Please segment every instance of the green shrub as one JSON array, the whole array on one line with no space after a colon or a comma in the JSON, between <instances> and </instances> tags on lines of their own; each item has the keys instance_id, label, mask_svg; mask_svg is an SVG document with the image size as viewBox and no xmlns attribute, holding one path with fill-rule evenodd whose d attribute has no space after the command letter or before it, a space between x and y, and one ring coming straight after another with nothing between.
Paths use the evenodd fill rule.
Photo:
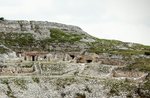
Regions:
<instances>
[{"instance_id":1,"label":"green shrub","mask_svg":"<svg viewBox=\"0 0 150 98\"><path fill-rule=\"evenodd\" d=\"M9 84L9 83L8 79L5 79L1 80L2 85L3 84L7 84L5 85Z\"/></svg>"},{"instance_id":2,"label":"green shrub","mask_svg":"<svg viewBox=\"0 0 150 98\"><path fill-rule=\"evenodd\" d=\"M38 77L32 77L32 80L37 83L41 82L40 81Z\"/></svg>"}]
</instances>

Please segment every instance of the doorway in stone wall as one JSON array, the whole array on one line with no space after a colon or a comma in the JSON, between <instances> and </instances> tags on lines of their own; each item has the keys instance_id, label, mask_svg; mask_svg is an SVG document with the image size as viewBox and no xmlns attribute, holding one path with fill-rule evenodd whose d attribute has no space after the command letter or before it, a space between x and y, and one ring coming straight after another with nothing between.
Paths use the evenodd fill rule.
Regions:
<instances>
[{"instance_id":1,"label":"doorway in stone wall","mask_svg":"<svg viewBox=\"0 0 150 98\"><path fill-rule=\"evenodd\" d=\"M70 55L70 56L73 60L75 57L75 55Z\"/></svg>"},{"instance_id":2,"label":"doorway in stone wall","mask_svg":"<svg viewBox=\"0 0 150 98\"><path fill-rule=\"evenodd\" d=\"M93 61L90 59L85 61L87 62L85 63L91 63Z\"/></svg>"},{"instance_id":3,"label":"doorway in stone wall","mask_svg":"<svg viewBox=\"0 0 150 98\"><path fill-rule=\"evenodd\" d=\"M32 61L35 61L35 56L32 56Z\"/></svg>"}]
</instances>

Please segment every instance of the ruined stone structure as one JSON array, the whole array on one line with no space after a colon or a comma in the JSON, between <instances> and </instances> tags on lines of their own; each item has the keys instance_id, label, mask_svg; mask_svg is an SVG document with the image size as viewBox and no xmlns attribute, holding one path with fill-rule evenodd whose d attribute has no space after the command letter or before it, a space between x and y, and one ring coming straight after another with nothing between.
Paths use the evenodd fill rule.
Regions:
<instances>
[{"instance_id":1,"label":"ruined stone structure","mask_svg":"<svg viewBox=\"0 0 150 98\"><path fill-rule=\"evenodd\" d=\"M18 51L17 56L21 58L25 61L50 61L54 60L65 61L69 61L74 59L76 57L74 56L76 55L72 55L68 53L57 52L59 53L51 52L52 53L41 51L43 52L37 51L30 51L28 52L19 52ZM71 57L73 56L75 57Z\"/></svg>"},{"instance_id":2,"label":"ruined stone structure","mask_svg":"<svg viewBox=\"0 0 150 98\"><path fill-rule=\"evenodd\" d=\"M0 75L15 75L21 73L33 73L35 70L34 66L28 67L14 66L9 66L3 65L5 66L0 66Z\"/></svg>"},{"instance_id":3,"label":"ruined stone structure","mask_svg":"<svg viewBox=\"0 0 150 98\"><path fill-rule=\"evenodd\" d=\"M79 63L85 63L98 62L99 56L98 55L94 53L95 54L90 54L82 55L78 55L76 58L76 62Z\"/></svg>"},{"instance_id":4,"label":"ruined stone structure","mask_svg":"<svg viewBox=\"0 0 150 98\"><path fill-rule=\"evenodd\" d=\"M33 51L29 51L31 52L26 52L22 53L22 57L23 56L25 61L36 61L43 60L47 60L49 58L47 56L48 52L43 52Z\"/></svg>"},{"instance_id":5,"label":"ruined stone structure","mask_svg":"<svg viewBox=\"0 0 150 98\"><path fill-rule=\"evenodd\" d=\"M134 71L125 71L121 70L117 70L113 72L113 77L132 77L136 78L140 77L145 74L144 72Z\"/></svg>"}]
</instances>

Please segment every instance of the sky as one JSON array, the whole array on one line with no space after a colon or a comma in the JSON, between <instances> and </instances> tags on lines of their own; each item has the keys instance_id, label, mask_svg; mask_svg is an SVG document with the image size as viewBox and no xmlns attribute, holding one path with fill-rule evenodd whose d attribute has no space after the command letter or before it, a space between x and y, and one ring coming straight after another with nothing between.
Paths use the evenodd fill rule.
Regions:
<instances>
[{"instance_id":1,"label":"sky","mask_svg":"<svg viewBox=\"0 0 150 98\"><path fill-rule=\"evenodd\" d=\"M0 0L0 17L4 17L5 19L12 20L33 20L46 21L63 23L65 24L76 25L80 27L85 31L90 34L96 37L104 39L114 39L129 42L142 43L140 44L150 45L150 0Z\"/></svg>"}]
</instances>

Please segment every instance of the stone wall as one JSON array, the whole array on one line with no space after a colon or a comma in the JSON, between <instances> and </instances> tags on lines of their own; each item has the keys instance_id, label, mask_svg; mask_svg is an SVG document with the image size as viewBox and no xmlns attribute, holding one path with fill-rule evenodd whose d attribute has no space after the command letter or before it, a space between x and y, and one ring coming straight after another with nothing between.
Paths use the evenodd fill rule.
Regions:
<instances>
[{"instance_id":1,"label":"stone wall","mask_svg":"<svg viewBox=\"0 0 150 98\"><path fill-rule=\"evenodd\" d=\"M34 67L33 66L28 68L29 67L21 67L7 66L3 66L5 67L1 66L0 69L0 75L13 75L21 73L33 73L34 71Z\"/></svg>"},{"instance_id":2,"label":"stone wall","mask_svg":"<svg viewBox=\"0 0 150 98\"><path fill-rule=\"evenodd\" d=\"M113 76L116 77L132 77L137 78L142 76L146 73L138 71L126 71L120 70L116 70L115 72L114 70Z\"/></svg>"}]
</instances>

